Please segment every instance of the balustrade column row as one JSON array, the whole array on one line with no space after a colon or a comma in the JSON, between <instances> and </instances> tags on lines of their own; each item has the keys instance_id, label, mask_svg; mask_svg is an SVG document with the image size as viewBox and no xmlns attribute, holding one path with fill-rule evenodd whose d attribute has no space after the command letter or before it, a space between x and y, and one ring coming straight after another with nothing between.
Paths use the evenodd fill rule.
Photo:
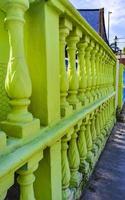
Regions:
<instances>
[{"instance_id":1,"label":"balustrade column row","mask_svg":"<svg viewBox=\"0 0 125 200\"><path fill-rule=\"evenodd\" d=\"M84 108L90 104L114 91L114 69L115 63L102 47L89 37L90 36L82 32L82 30L77 27L73 26L72 22L71 22L65 18L61 18L60 21L60 88L61 110L61 116L63 117L67 116L73 112L73 110L77 110L83 106ZM66 49L68 53L68 68L66 68L65 61L65 53ZM78 65L76 65L76 57L78 57Z\"/></svg>"},{"instance_id":2,"label":"balustrade column row","mask_svg":"<svg viewBox=\"0 0 125 200\"><path fill-rule=\"evenodd\" d=\"M104 145L114 124L114 110L115 112L114 102L115 98L113 97L112 97L101 105L96 110L89 114L81 121L75 126L67 132L68 134L62 138L62 183L63 195L63 199L66 199L66 196L70 197L74 194L71 192L75 190L71 190L73 189L77 190L81 181L83 181L84 182L89 175L93 167L97 160ZM82 173L83 175L83 180L82 177Z\"/></svg>"}]
</instances>

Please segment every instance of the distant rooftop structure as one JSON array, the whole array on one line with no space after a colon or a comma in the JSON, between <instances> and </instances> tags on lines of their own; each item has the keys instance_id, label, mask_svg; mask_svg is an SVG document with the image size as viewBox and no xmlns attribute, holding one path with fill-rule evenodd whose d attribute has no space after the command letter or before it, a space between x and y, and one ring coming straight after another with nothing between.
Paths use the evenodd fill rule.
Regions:
<instances>
[{"instance_id":1,"label":"distant rooftop structure","mask_svg":"<svg viewBox=\"0 0 125 200\"><path fill-rule=\"evenodd\" d=\"M102 9L78 9L78 10L80 13L86 20L95 30L104 40L109 46L108 38L107 40L107 38L105 25L104 14L104 8L100 8Z\"/></svg>"}]
</instances>

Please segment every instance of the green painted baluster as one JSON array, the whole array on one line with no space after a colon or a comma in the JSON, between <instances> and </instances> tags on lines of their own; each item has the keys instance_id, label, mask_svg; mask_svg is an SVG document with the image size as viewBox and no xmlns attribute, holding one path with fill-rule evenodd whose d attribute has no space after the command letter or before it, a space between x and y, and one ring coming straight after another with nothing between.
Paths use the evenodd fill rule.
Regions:
<instances>
[{"instance_id":1,"label":"green painted baluster","mask_svg":"<svg viewBox=\"0 0 125 200\"><path fill-rule=\"evenodd\" d=\"M97 137L96 140L96 144L98 147L99 150L101 148L102 140L100 137L100 129L99 116L100 112L99 114L99 108L97 108L96 111L95 118L96 116L95 120L96 132Z\"/></svg>"},{"instance_id":2,"label":"green painted baluster","mask_svg":"<svg viewBox=\"0 0 125 200\"><path fill-rule=\"evenodd\" d=\"M110 129L110 102L111 98L110 100L109 98L108 103L107 115L108 117L108 129Z\"/></svg>"},{"instance_id":3,"label":"green painted baluster","mask_svg":"<svg viewBox=\"0 0 125 200\"><path fill-rule=\"evenodd\" d=\"M98 51L96 55L96 64L97 68L96 66L97 71L96 69L97 76L96 89L96 95L98 100L100 97L99 89L100 81L100 58L101 54L100 49L98 46Z\"/></svg>"},{"instance_id":4,"label":"green painted baluster","mask_svg":"<svg viewBox=\"0 0 125 200\"><path fill-rule=\"evenodd\" d=\"M95 69L96 67L95 74L95 98L97 101L98 97L98 85L99 71L99 55L98 57L99 53L99 46L100 45L96 44L95 51L96 52L95 55Z\"/></svg>"},{"instance_id":5,"label":"green painted baluster","mask_svg":"<svg viewBox=\"0 0 125 200\"><path fill-rule=\"evenodd\" d=\"M112 89L112 93L114 90L114 62L115 61L111 60L111 72L112 70L111 77L111 81Z\"/></svg>"},{"instance_id":6,"label":"green painted baluster","mask_svg":"<svg viewBox=\"0 0 125 200\"><path fill-rule=\"evenodd\" d=\"M100 108L100 132L102 140L102 144L104 141L104 136L105 132L104 134L103 123L103 105L101 105Z\"/></svg>"},{"instance_id":7,"label":"green painted baluster","mask_svg":"<svg viewBox=\"0 0 125 200\"><path fill-rule=\"evenodd\" d=\"M109 73L108 60L108 55L106 53L106 86L105 84L106 95L110 94L109 93L109 91L108 86L109 88L108 81Z\"/></svg>"},{"instance_id":8,"label":"green painted baluster","mask_svg":"<svg viewBox=\"0 0 125 200\"><path fill-rule=\"evenodd\" d=\"M112 127L113 121L112 123L113 119L112 121L113 115L113 111L112 107L113 101L113 97L111 98L110 111L110 128L112 128Z\"/></svg>"},{"instance_id":9,"label":"green painted baluster","mask_svg":"<svg viewBox=\"0 0 125 200\"><path fill-rule=\"evenodd\" d=\"M92 49L91 54L91 78L92 76L91 89L92 89L91 92L92 98L94 102L95 99L95 92L94 88L96 79L94 78L96 78L95 75L95 57L96 53L95 48ZM95 47L95 43L93 41L93 46L94 48Z\"/></svg>"},{"instance_id":10,"label":"green painted baluster","mask_svg":"<svg viewBox=\"0 0 125 200\"><path fill-rule=\"evenodd\" d=\"M107 136L108 134L108 114L107 116L108 110L107 112L108 108L108 101L106 101L105 116L106 122L105 128L106 126Z\"/></svg>"},{"instance_id":11,"label":"green painted baluster","mask_svg":"<svg viewBox=\"0 0 125 200\"><path fill-rule=\"evenodd\" d=\"M104 139L103 134L102 130L103 130L102 117L102 106L100 106L99 109L99 121L100 133L99 131L100 136L99 136L102 143L103 145Z\"/></svg>"},{"instance_id":12,"label":"green painted baluster","mask_svg":"<svg viewBox=\"0 0 125 200\"><path fill-rule=\"evenodd\" d=\"M109 58L108 64L109 68L109 92L111 92L111 71L110 60L110 56Z\"/></svg>"},{"instance_id":13,"label":"green painted baluster","mask_svg":"<svg viewBox=\"0 0 125 200\"><path fill-rule=\"evenodd\" d=\"M96 90L97 82L97 64L98 66L97 60L97 56L99 47L97 44L94 49L92 51L91 58L92 72L92 90L93 100L96 100L97 98Z\"/></svg>"},{"instance_id":14,"label":"green painted baluster","mask_svg":"<svg viewBox=\"0 0 125 200\"><path fill-rule=\"evenodd\" d=\"M105 102L102 106L102 110L103 124L103 133L105 137L106 135L106 126L104 125L106 125L105 112Z\"/></svg>"},{"instance_id":15,"label":"green painted baluster","mask_svg":"<svg viewBox=\"0 0 125 200\"><path fill-rule=\"evenodd\" d=\"M106 97L107 93L107 80L108 76L107 67L107 53L105 56L105 64L104 68L105 80L105 87L104 85L105 89L104 88L105 91L104 92Z\"/></svg>"},{"instance_id":16,"label":"green painted baluster","mask_svg":"<svg viewBox=\"0 0 125 200\"><path fill-rule=\"evenodd\" d=\"M77 144L77 134L75 129L74 127L73 132L71 136L71 140L69 142L68 157L70 170L71 174L70 185L71 188L78 188L81 180L81 174L78 172L80 164L80 160Z\"/></svg>"},{"instance_id":17,"label":"green painted baluster","mask_svg":"<svg viewBox=\"0 0 125 200\"><path fill-rule=\"evenodd\" d=\"M107 68L106 61L107 63L106 59L107 61L107 56L105 51L104 63L104 67L103 65L104 69L103 67L104 77L104 94L106 97L107 91L106 93L107 87Z\"/></svg>"},{"instance_id":18,"label":"green painted baluster","mask_svg":"<svg viewBox=\"0 0 125 200\"><path fill-rule=\"evenodd\" d=\"M109 56L107 57L107 61L108 73L108 95L110 92L110 73L109 60Z\"/></svg>"},{"instance_id":19,"label":"green painted baluster","mask_svg":"<svg viewBox=\"0 0 125 200\"><path fill-rule=\"evenodd\" d=\"M85 130L86 130L84 121L83 120L81 127L80 126L80 131L78 133L78 138L77 143L79 152L80 160L80 172L82 172L84 179L88 177L89 171L89 165L87 161L86 162L87 151L87 147L85 135Z\"/></svg>"},{"instance_id":20,"label":"green painted baluster","mask_svg":"<svg viewBox=\"0 0 125 200\"><path fill-rule=\"evenodd\" d=\"M93 166L94 158L94 154L92 152L93 143L92 142L92 137L90 127L91 123L89 114L85 119L86 128L85 135L87 147L87 159L86 157L87 162L91 163L90 164L90 168L91 167Z\"/></svg>"},{"instance_id":21,"label":"green painted baluster","mask_svg":"<svg viewBox=\"0 0 125 200\"><path fill-rule=\"evenodd\" d=\"M1 178L0 179L0 200L3 200L8 199L6 197L8 189L14 184L14 174L10 173L9 173L5 175Z\"/></svg>"},{"instance_id":22,"label":"green painted baluster","mask_svg":"<svg viewBox=\"0 0 125 200\"><path fill-rule=\"evenodd\" d=\"M102 87L102 96L105 96L104 84L105 80L104 68L105 66L105 51L103 51L102 60L102 83L101 81Z\"/></svg>"},{"instance_id":23,"label":"green painted baluster","mask_svg":"<svg viewBox=\"0 0 125 200\"><path fill-rule=\"evenodd\" d=\"M107 136L107 127L106 124L107 126L106 121L106 110L107 106L105 101L103 108L103 111L104 123L105 136Z\"/></svg>"},{"instance_id":24,"label":"green painted baluster","mask_svg":"<svg viewBox=\"0 0 125 200\"><path fill-rule=\"evenodd\" d=\"M104 71L105 67L105 51L103 51L102 65L102 96L105 96L105 75Z\"/></svg>"},{"instance_id":25,"label":"green painted baluster","mask_svg":"<svg viewBox=\"0 0 125 200\"><path fill-rule=\"evenodd\" d=\"M103 97L102 96L102 62L103 54L103 50L104 49L100 48L99 57L99 98Z\"/></svg>"},{"instance_id":26,"label":"green painted baluster","mask_svg":"<svg viewBox=\"0 0 125 200\"><path fill-rule=\"evenodd\" d=\"M24 24L24 15L26 11L29 7L29 1L27 0L21 0L23 1L17 0L14 1L12 0L8 1L5 1L6 18L5 21L9 36L10 54L5 84L6 91L10 99L10 103L12 108L12 111L8 114L7 119L7 121L3 122L1 125L7 134L17 137L21 137L25 136L30 135L35 132L40 128L40 125L39 120L33 118L32 114L27 110L30 103L29 99L31 95L32 89L31 81L30 78L27 65L26 63L24 49L24 32L23 28Z\"/></svg>"},{"instance_id":27,"label":"green painted baluster","mask_svg":"<svg viewBox=\"0 0 125 200\"><path fill-rule=\"evenodd\" d=\"M87 96L89 100L89 103L92 103L93 101L92 92L91 94L92 88L91 89L92 86L92 75L91 66L92 68L91 63L92 65L91 60L91 52L94 47L94 45L93 41L91 41L86 50L86 64L87 78Z\"/></svg>"},{"instance_id":28,"label":"green painted baluster","mask_svg":"<svg viewBox=\"0 0 125 200\"><path fill-rule=\"evenodd\" d=\"M106 135L108 135L109 131L108 122L108 101L106 102L105 115L106 120L106 124L105 128L106 126L106 131L107 131Z\"/></svg>"},{"instance_id":29,"label":"green painted baluster","mask_svg":"<svg viewBox=\"0 0 125 200\"><path fill-rule=\"evenodd\" d=\"M88 104L88 100L85 93L86 93L87 81L86 70L85 55L86 49L88 45L88 38L86 35L83 40L83 37L78 44L77 46L78 48L78 60L79 64L78 68L79 84L79 90L78 97L83 106L86 106Z\"/></svg>"},{"instance_id":30,"label":"green painted baluster","mask_svg":"<svg viewBox=\"0 0 125 200\"><path fill-rule=\"evenodd\" d=\"M116 63L117 65L116 61L113 61L113 80L114 92L116 89L116 72L117 68Z\"/></svg>"},{"instance_id":31,"label":"green painted baluster","mask_svg":"<svg viewBox=\"0 0 125 200\"><path fill-rule=\"evenodd\" d=\"M109 94L111 91L111 74L110 61L110 57L108 55L108 69L109 73L108 78L108 82Z\"/></svg>"},{"instance_id":32,"label":"green painted baluster","mask_svg":"<svg viewBox=\"0 0 125 200\"><path fill-rule=\"evenodd\" d=\"M62 169L62 199L65 200L70 199L72 196L71 190L69 189L70 179L71 175L70 177L70 170L68 160L67 153L68 145L67 143L71 138L70 134L66 134L68 135L65 135L62 139L61 157L62 163L61 161Z\"/></svg>"},{"instance_id":33,"label":"green painted baluster","mask_svg":"<svg viewBox=\"0 0 125 200\"><path fill-rule=\"evenodd\" d=\"M113 123L112 122L113 125L113 127L116 122L116 118L115 105L115 97L113 97L112 108L112 115L113 115L112 119Z\"/></svg>"},{"instance_id":34,"label":"green painted baluster","mask_svg":"<svg viewBox=\"0 0 125 200\"><path fill-rule=\"evenodd\" d=\"M33 159L28 162L28 163L18 170L18 172L17 172L19 175L17 179L18 182L20 186L20 200L36 200L34 192L33 184L35 180L34 171L38 168L38 164L40 160L41 160L43 156L42 152L38 152L34 157Z\"/></svg>"},{"instance_id":35,"label":"green painted baluster","mask_svg":"<svg viewBox=\"0 0 125 200\"><path fill-rule=\"evenodd\" d=\"M20 184L20 194L21 192L20 196L20 200L36 200L34 195L33 184L34 180L35 182L35 177L33 173L33 171L22 171L21 170L20 175L18 179L18 183Z\"/></svg>"},{"instance_id":36,"label":"green painted baluster","mask_svg":"<svg viewBox=\"0 0 125 200\"><path fill-rule=\"evenodd\" d=\"M73 109L79 109L81 107L81 103L79 101L77 97L78 92L79 84L78 76L76 68L76 50L77 50L76 46L80 38L81 36L82 38L82 33L78 28L74 28L74 29L70 34L67 39L67 43L68 47L67 46L69 61L68 71L69 85L68 98L69 104L73 106Z\"/></svg>"},{"instance_id":37,"label":"green painted baluster","mask_svg":"<svg viewBox=\"0 0 125 200\"><path fill-rule=\"evenodd\" d=\"M71 114L72 112L72 106L70 106L66 98L67 98L69 86L67 74L66 70L65 59L65 50L66 42L66 38L69 34L69 32L72 28L72 24L67 20L63 18L64 19L60 19L60 30L59 28L60 32L60 100L61 112L61 116L64 117Z\"/></svg>"},{"instance_id":38,"label":"green painted baluster","mask_svg":"<svg viewBox=\"0 0 125 200\"><path fill-rule=\"evenodd\" d=\"M112 120L111 118L112 112L112 98L110 99L109 108L109 127L111 131Z\"/></svg>"},{"instance_id":39,"label":"green painted baluster","mask_svg":"<svg viewBox=\"0 0 125 200\"><path fill-rule=\"evenodd\" d=\"M96 144L96 137L97 139L96 129L95 124L96 126L95 121L95 110L91 115L91 128L90 126L92 138L93 146L93 152L96 157L98 150L98 148Z\"/></svg>"}]
</instances>

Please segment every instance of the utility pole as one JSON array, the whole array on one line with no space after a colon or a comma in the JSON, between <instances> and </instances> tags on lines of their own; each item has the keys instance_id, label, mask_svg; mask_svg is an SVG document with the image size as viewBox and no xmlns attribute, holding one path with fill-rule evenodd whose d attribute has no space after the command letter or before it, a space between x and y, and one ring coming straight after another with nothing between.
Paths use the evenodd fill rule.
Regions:
<instances>
[{"instance_id":1,"label":"utility pole","mask_svg":"<svg viewBox=\"0 0 125 200\"><path fill-rule=\"evenodd\" d=\"M114 40L115 42L115 53L117 49L117 41L118 39L116 35Z\"/></svg>"},{"instance_id":2,"label":"utility pole","mask_svg":"<svg viewBox=\"0 0 125 200\"><path fill-rule=\"evenodd\" d=\"M111 43L109 42L110 36L110 15L113 13L110 11L108 11L108 42Z\"/></svg>"}]
</instances>

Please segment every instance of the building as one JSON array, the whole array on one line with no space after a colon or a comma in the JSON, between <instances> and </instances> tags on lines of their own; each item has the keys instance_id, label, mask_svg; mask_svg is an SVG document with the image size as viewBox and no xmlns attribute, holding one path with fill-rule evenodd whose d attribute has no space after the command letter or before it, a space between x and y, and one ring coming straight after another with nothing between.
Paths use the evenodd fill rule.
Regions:
<instances>
[{"instance_id":1,"label":"building","mask_svg":"<svg viewBox=\"0 0 125 200\"><path fill-rule=\"evenodd\" d=\"M104 8L100 8L102 9L78 9L78 10L80 13L93 28L104 40L108 45L109 45L109 44L106 33L105 21L104 16Z\"/></svg>"}]
</instances>

